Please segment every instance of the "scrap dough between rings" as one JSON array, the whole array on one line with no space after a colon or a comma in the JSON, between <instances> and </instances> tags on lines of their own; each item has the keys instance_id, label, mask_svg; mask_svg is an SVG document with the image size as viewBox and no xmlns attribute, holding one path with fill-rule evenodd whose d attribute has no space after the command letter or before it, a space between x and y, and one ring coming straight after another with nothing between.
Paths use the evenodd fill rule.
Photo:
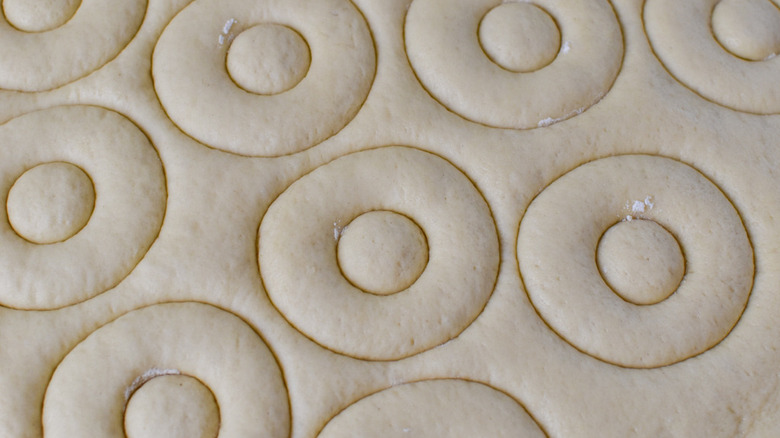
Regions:
<instances>
[{"instance_id":1,"label":"scrap dough between rings","mask_svg":"<svg viewBox=\"0 0 780 438\"><path fill-rule=\"evenodd\" d=\"M5 197L0 222L0 436L131 436L254 436L445 435L615 436L776 436L780 426L780 338L778 280L780 229L777 224L780 117L776 77L779 0L580 0L129 0L3 0L0 21L0 193Z\"/></svg>"}]
</instances>

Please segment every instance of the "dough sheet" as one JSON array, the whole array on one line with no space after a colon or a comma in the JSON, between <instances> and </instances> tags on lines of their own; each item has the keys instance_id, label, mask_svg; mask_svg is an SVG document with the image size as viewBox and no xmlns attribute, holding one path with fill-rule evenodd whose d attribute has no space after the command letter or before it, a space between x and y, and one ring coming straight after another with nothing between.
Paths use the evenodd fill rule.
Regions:
<instances>
[{"instance_id":1,"label":"dough sheet","mask_svg":"<svg viewBox=\"0 0 780 438\"><path fill-rule=\"evenodd\" d=\"M3 0L0 18L0 330L0 436L5 437L416 437L775 437L780 430L780 139L780 0L590 0L574 1L428 0Z\"/></svg>"}]
</instances>

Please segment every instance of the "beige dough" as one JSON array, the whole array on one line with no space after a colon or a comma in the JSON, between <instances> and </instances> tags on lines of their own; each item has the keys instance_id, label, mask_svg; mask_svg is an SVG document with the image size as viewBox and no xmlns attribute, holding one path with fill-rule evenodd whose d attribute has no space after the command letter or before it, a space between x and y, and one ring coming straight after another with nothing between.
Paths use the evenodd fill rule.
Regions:
<instances>
[{"instance_id":1,"label":"beige dough","mask_svg":"<svg viewBox=\"0 0 780 438\"><path fill-rule=\"evenodd\" d=\"M42 164L29 170L19 177L8 193L7 208L9 222L17 234L35 243L44 244L66 240L74 235L86 225L92 213L95 203L95 195L93 183L87 174L75 165L60 162Z\"/></svg>"},{"instance_id":2,"label":"beige dough","mask_svg":"<svg viewBox=\"0 0 780 438\"><path fill-rule=\"evenodd\" d=\"M705 351L725 337L742 314L751 289L754 267L751 245L741 220L733 206L714 185L694 169L668 158L628 155L602 159L583 165L561 177L543 191L530 205L520 226L517 250L519 264L531 301L550 326L579 349L603 360L627 367L654 367L668 365ZM654 242L668 247L676 244L674 236L678 236L687 267L685 276L674 294L653 306L639 306L611 290L600 273L618 271L623 263L627 269L646 270L648 263L627 262L628 254L619 254L624 259L612 261L597 255L600 236L613 230L616 222L629 219L653 221L672 232L672 242ZM661 277L653 280L654 294L668 295L676 279L668 280L664 270L648 267ZM573 209L579 213L576 221L556 213L566 208ZM678 270L681 262L677 255L665 258L665 263L675 263ZM648 272L641 272L631 276L641 283ZM560 263L568 267L564 273L556 268ZM651 258L658 250L642 251ZM645 239L639 229L630 233ZM605 279L609 282L614 274L608 274Z\"/></svg>"},{"instance_id":3,"label":"beige dough","mask_svg":"<svg viewBox=\"0 0 780 438\"><path fill-rule=\"evenodd\" d=\"M423 381L397 386L371 395L357 402L334 417L319 435L319 437L358 437L367 436L400 437L468 437L479 436L502 437L545 437L544 433L518 403L499 391L478 383L454 379Z\"/></svg>"},{"instance_id":4,"label":"beige dough","mask_svg":"<svg viewBox=\"0 0 780 438\"><path fill-rule=\"evenodd\" d=\"M146 438L212 438L218 436L220 421L218 404L209 389L193 377L178 375L166 375L153 378L135 391L127 403L125 411L125 432L129 437Z\"/></svg>"},{"instance_id":5,"label":"beige dough","mask_svg":"<svg viewBox=\"0 0 780 438\"><path fill-rule=\"evenodd\" d=\"M4 249L0 254L0 303L14 308L49 309L76 303L92 297L114 286L131 271L154 241L162 223L166 199L165 178L158 156L145 135L131 122L119 114L101 108L86 106L72 106L48 109L23 115L0 126L0 141L10 152L7 159L0 161L0 192L6 196L6 208L0 210L1 218L9 218L0 223L0 244ZM58 197L55 202L46 201L46 192ZM36 215L36 222L24 221L31 215ZM63 169L76 175L59 175ZM62 183L76 185L71 191Z\"/></svg>"},{"instance_id":6,"label":"beige dough","mask_svg":"<svg viewBox=\"0 0 780 438\"><path fill-rule=\"evenodd\" d=\"M762 61L770 58L780 53L780 9L769 0L726 0L718 3L713 11L712 18L713 33L717 39L727 50L736 55L751 61Z\"/></svg>"},{"instance_id":7,"label":"beige dough","mask_svg":"<svg viewBox=\"0 0 780 438\"><path fill-rule=\"evenodd\" d=\"M627 301L639 305L657 304L668 297L676 290L683 278L685 271L685 261L676 238L656 222L649 220L632 220L620 221L608 229L599 241L597 249L597 264L604 279L614 292Z\"/></svg>"},{"instance_id":8,"label":"beige dough","mask_svg":"<svg viewBox=\"0 0 780 438\"><path fill-rule=\"evenodd\" d=\"M209 146L243 155L279 156L304 150L336 133L353 118L366 97L374 76L375 54L368 29L360 14L348 0L278 0L261 2L201 0L189 5L167 26L155 47L153 65L154 85L161 102L172 119L182 130ZM271 69L276 79L264 79L268 84L253 83L253 73ZM257 53L241 48L254 39ZM283 43L284 52L274 48L273 43ZM270 51L262 52L263 45L270 45ZM291 59L275 59L282 53ZM238 46L231 56L232 43Z\"/></svg>"},{"instance_id":9,"label":"beige dough","mask_svg":"<svg viewBox=\"0 0 780 438\"><path fill-rule=\"evenodd\" d=\"M401 214L388 211L372 211L363 214L354 219L346 226L340 230L334 230L338 235L338 245L337 254L339 266L346 278L358 288L371 293L387 295L406 289L417 280L424 270L428 260L428 252L427 241L423 232L412 220Z\"/></svg>"},{"instance_id":10,"label":"beige dough","mask_svg":"<svg viewBox=\"0 0 780 438\"><path fill-rule=\"evenodd\" d=\"M752 438L780 436L780 27L779 0L0 0L0 438L111 437L462 437L639 438L674 437Z\"/></svg>"},{"instance_id":11,"label":"beige dough","mask_svg":"<svg viewBox=\"0 0 780 438\"><path fill-rule=\"evenodd\" d=\"M522 11L499 0L462 0L454 2L439 0L419 0L412 3L406 20L405 39L409 59L420 81L433 96L452 111L470 120L492 126L523 129L547 126L582 112L602 98L610 88L619 68L623 49L619 26L609 4L602 0L593 0L564 4L553 1L540 1L538 7ZM532 41L534 47L517 55L528 67L511 60L492 44L491 27L508 28L524 26L526 19L543 29L541 42ZM496 23L498 14L504 15L500 20L512 22ZM531 13L548 17L526 17ZM557 27L553 29L548 20L554 20ZM555 43L559 39L563 42L558 50ZM450 14L454 9L461 13Z\"/></svg>"},{"instance_id":12,"label":"beige dough","mask_svg":"<svg viewBox=\"0 0 780 438\"><path fill-rule=\"evenodd\" d=\"M45 3L40 0L4 0L2 4L4 14L0 15L0 60L0 88L24 91L44 91L64 85L95 71L116 56L138 31L144 16L146 0L130 0L114 5L97 0L61 0Z\"/></svg>"},{"instance_id":13,"label":"beige dough","mask_svg":"<svg viewBox=\"0 0 780 438\"><path fill-rule=\"evenodd\" d=\"M465 175L444 160L433 155L406 147L386 147L349 155L328 164L301 178L276 199L267 212L260 227L258 241L260 270L271 301L292 324L326 348L356 357L378 360L399 359L434 347L455 337L477 317L492 293L498 267L498 243L493 222L484 200ZM375 290L361 290L342 274L339 264L351 252L369 252L371 248L356 248L338 251L340 238L351 240L350 224L365 219L366 213L377 209L408 217L402 228L397 226L389 239L404 240L420 240L414 229L418 227L427 237L428 262L418 279L421 263L411 261L402 276L388 286L378 283ZM377 264L372 268L380 271L378 279L389 276L397 267ZM376 234L385 232L387 222L373 221L368 224ZM362 245L372 245L371 240L362 239ZM384 296L383 291L398 293Z\"/></svg>"},{"instance_id":14,"label":"beige dough","mask_svg":"<svg viewBox=\"0 0 780 438\"><path fill-rule=\"evenodd\" d=\"M146 386L160 379L167 381L177 374L192 376L206 385L211 389L213 399L201 394L196 412L207 415L198 419L207 427L213 427L213 421L207 417L214 414L214 402L219 408L219 436L241 437L257 434L270 437L283 437L289 434L289 410L283 379L274 358L264 343L252 329L235 316L204 304L181 303L156 305L132 312L98 329L71 351L58 366L47 389L43 412L43 425L48 435L65 437L99 435L120 437L126 424L131 432L148 425L155 427L154 417L145 416L143 425L137 425L136 411L151 408L143 405L155 401L145 400ZM133 400L138 392L141 406L136 407ZM164 421L170 421L174 411L163 415ZM135 389L139 381L150 377L149 381ZM162 396L172 397L169 387Z\"/></svg>"},{"instance_id":15,"label":"beige dough","mask_svg":"<svg viewBox=\"0 0 780 438\"><path fill-rule=\"evenodd\" d=\"M731 0L720 3L716 0L697 2L680 2L665 0L649 0L645 3L644 14L648 36L656 54L673 75L684 84L704 97L725 106L741 111L763 114L780 114L780 83L775 79L780 65L780 58L769 56L776 50L778 41L776 34L780 25L780 14L775 0L750 1L739 7L731 4ZM745 16L753 18L750 23L751 29L745 29ZM702 72L718 70L719 75L707 75ZM757 58L754 62L745 62L740 56L749 59ZM729 13L728 9L739 9L739 13ZM759 22L754 21L757 16L763 17ZM764 59L757 57L765 53Z\"/></svg>"}]
</instances>

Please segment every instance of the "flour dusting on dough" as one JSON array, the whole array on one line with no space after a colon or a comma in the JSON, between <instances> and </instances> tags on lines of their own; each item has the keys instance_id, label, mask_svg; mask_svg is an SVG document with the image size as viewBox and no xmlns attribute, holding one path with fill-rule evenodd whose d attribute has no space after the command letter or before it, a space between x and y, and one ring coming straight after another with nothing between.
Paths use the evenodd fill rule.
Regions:
<instances>
[{"instance_id":1,"label":"flour dusting on dough","mask_svg":"<svg viewBox=\"0 0 780 438\"><path fill-rule=\"evenodd\" d=\"M333 227L334 240L338 241L339 239L343 233L346 227L344 227L340 226L340 221L337 221L333 223L334 229Z\"/></svg>"},{"instance_id":2,"label":"flour dusting on dough","mask_svg":"<svg viewBox=\"0 0 780 438\"><path fill-rule=\"evenodd\" d=\"M223 27L223 29L222 33L226 35L230 32L231 27L236 23L237 23L237 20L233 18L229 18L231 19L228 19Z\"/></svg>"},{"instance_id":3,"label":"flour dusting on dough","mask_svg":"<svg viewBox=\"0 0 780 438\"><path fill-rule=\"evenodd\" d=\"M624 209L631 211L631 214L626 216L624 220L626 221L630 221L636 218L636 216L649 211L655 206L652 195L648 195L642 200L626 201Z\"/></svg>"},{"instance_id":4,"label":"flour dusting on dough","mask_svg":"<svg viewBox=\"0 0 780 438\"><path fill-rule=\"evenodd\" d=\"M233 18L229 18L223 26L221 34L218 37L218 42L221 47L225 42L230 43L234 39L235 35L231 32L231 28L239 22Z\"/></svg>"},{"instance_id":5,"label":"flour dusting on dough","mask_svg":"<svg viewBox=\"0 0 780 438\"><path fill-rule=\"evenodd\" d=\"M542 120L538 122L537 127L546 127L558 122L565 120L575 115L582 113L585 109L584 107L573 111L559 118L555 118L549 117Z\"/></svg>"},{"instance_id":6,"label":"flour dusting on dough","mask_svg":"<svg viewBox=\"0 0 780 438\"><path fill-rule=\"evenodd\" d=\"M124 394L125 404L129 400L130 396L143 384L155 377L166 375L181 375L180 371L176 369L170 369L152 368L135 378L131 384L125 389Z\"/></svg>"}]
</instances>

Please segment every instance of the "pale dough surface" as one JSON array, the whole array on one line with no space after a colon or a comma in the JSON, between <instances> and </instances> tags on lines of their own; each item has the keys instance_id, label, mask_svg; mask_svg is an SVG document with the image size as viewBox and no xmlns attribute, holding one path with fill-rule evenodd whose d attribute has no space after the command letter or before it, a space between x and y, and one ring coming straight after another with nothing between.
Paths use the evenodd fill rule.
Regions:
<instances>
[{"instance_id":1,"label":"pale dough surface","mask_svg":"<svg viewBox=\"0 0 780 438\"><path fill-rule=\"evenodd\" d=\"M780 435L780 223L780 3L776 0L604 0L515 2L496 0L80 0L3 0L0 18L0 403L0 436L18 438L101 436L274 437L304 438L323 436L771 437Z\"/></svg>"}]
</instances>

